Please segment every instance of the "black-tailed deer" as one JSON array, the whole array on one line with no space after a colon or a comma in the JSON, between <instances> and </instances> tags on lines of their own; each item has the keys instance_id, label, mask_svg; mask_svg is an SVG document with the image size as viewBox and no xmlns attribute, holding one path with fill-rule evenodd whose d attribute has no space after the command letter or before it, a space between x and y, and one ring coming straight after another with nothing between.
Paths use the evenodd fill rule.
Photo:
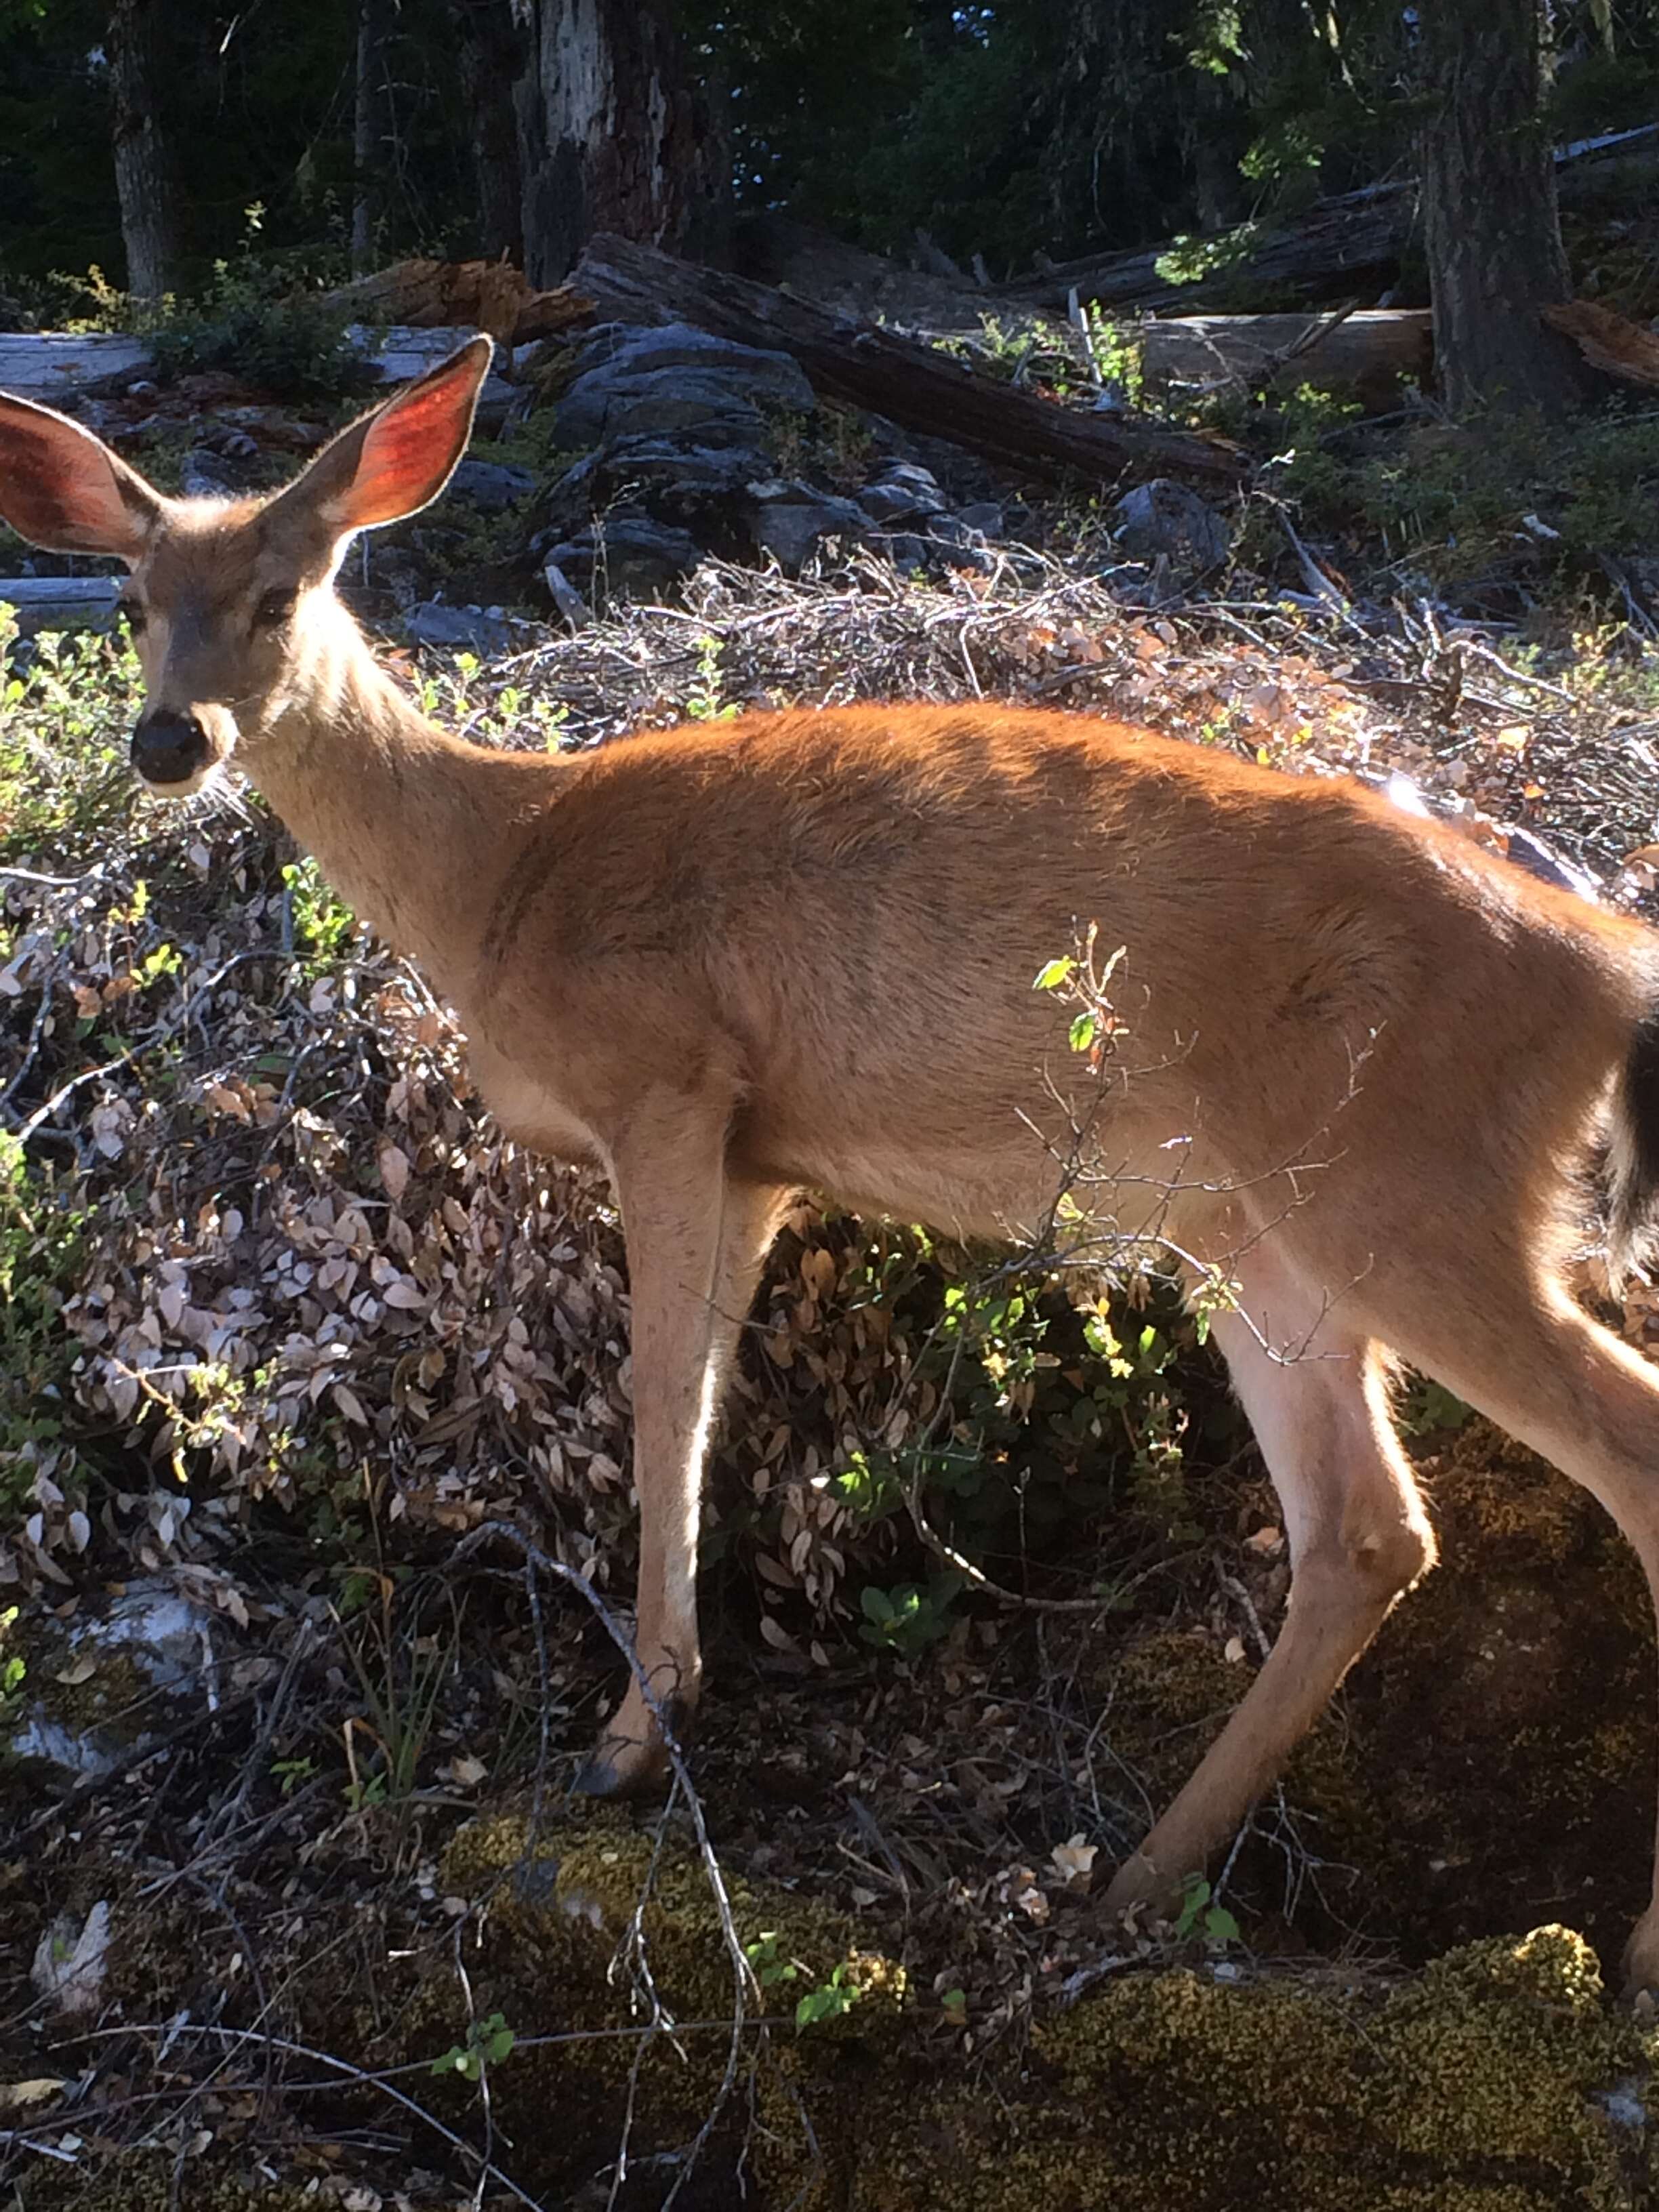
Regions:
<instances>
[{"instance_id":1,"label":"black-tailed deer","mask_svg":"<svg viewBox=\"0 0 1659 2212\"><path fill-rule=\"evenodd\" d=\"M463 452L490 348L481 339L345 430L281 494L235 502L164 499L87 431L46 409L0 398L0 515L41 546L118 556L148 689L132 762L157 790L184 794L234 756L360 915L422 962L463 1019L478 1085L506 1128L533 1147L603 1165L619 1197L630 1257L641 1559L636 1650L664 1708L684 1712L700 1685L694 1588L702 1467L720 1380L780 1217L800 1188L970 1237L1009 1238L1044 1218L1079 1110L1095 1111L1121 1233L1148 1231L1237 1287L1213 1328L1281 1498L1295 1565L1291 1603L1274 1649L1222 1735L1108 1893L1111 1905L1170 1898L1235 1827L1435 1549L1428 1519L1389 1417L1388 1353L1422 1368L1589 1489L1617 1519L1659 1593L1659 1373L1579 1309L1561 1280L1580 1164L1599 1126L1610 1133L1615 1257L1638 1243L1659 1176L1659 940L1346 783L1287 778L1124 726L975 703L792 712L651 734L561 758L487 751L433 726L377 666L331 583L352 533L410 514L437 495ZM1091 1096L1036 972L1089 925L1127 955L1113 988L1133 1036ZM635 1682L593 1758L597 1787L637 1785L660 1761L655 1717ZM1629 1978L1659 1984L1659 1899L1631 1939Z\"/></svg>"}]
</instances>

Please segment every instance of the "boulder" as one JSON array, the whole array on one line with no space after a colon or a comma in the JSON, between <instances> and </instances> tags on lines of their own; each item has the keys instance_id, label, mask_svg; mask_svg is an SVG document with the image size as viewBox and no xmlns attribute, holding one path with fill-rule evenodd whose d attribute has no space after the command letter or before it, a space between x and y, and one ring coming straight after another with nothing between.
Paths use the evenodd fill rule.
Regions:
<instances>
[{"instance_id":1,"label":"boulder","mask_svg":"<svg viewBox=\"0 0 1659 2212\"><path fill-rule=\"evenodd\" d=\"M945 512L947 503L932 471L915 463L901 461L890 464L873 482L857 493L858 503L872 520L888 528L918 515L931 515Z\"/></svg>"},{"instance_id":2,"label":"boulder","mask_svg":"<svg viewBox=\"0 0 1659 2212\"><path fill-rule=\"evenodd\" d=\"M756 545L774 556L786 570L797 571L825 537L856 539L868 534L869 520L862 507L852 501L816 490L800 479L763 479L749 483L749 522Z\"/></svg>"},{"instance_id":3,"label":"boulder","mask_svg":"<svg viewBox=\"0 0 1659 2212\"><path fill-rule=\"evenodd\" d=\"M514 465L467 458L462 460L449 480L448 492L487 513L501 513L528 498L536 490L538 480L532 471Z\"/></svg>"},{"instance_id":4,"label":"boulder","mask_svg":"<svg viewBox=\"0 0 1659 2212\"><path fill-rule=\"evenodd\" d=\"M406 632L415 642L447 650L471 650L483 654L508 650L516 641L513 626L500 609L483 610L476 606L453 606L434 599L413 607L404 618Z\"/></svg>"},{"instance_id":5,"label":"boulder","mask_svg":"<svg viewBox=\"0 0 1659 2212\"><path fill-rule=\"evenodd\" d=\"M1195 492L1170 478L1156 478L1134 487L1113 508L1114 536L1121 552L1129 559L1152 563L1162 558L1190 572L1201 573L1224 562L1231 549L1231 533L1225 521Z\"/></svg>"},{"instance_id":6,"label":"boulder","mask_svg":"<svg viewBox=\"0 0 1659 2212\"><path fill-rule=\"evenodd\" d=\"M622 435L704 429L711 421L724 421L758 440L762 433L762 406L811 414L816 404L811 383L791 356L731 343L684 324L643 329L610 324L591 333L578 359L576 375L558 403L556 422L560 440L571 447L593 446Z\"/></svg>"},{"instance_id":7,"label":"boulder","mask_svg":"<svg viewBox=\"0 0 1659 2212\"><path fill-rule=\"evenodd\" d=\"M61 1629L49 1623L30 1636L21 1693L8 1702L0 1747L15 1759L37 1761L73 1781L100 1778L175 1723L192 1698L201 1702L217 1668L216 1644L229 1627L227 1620L161 1580L134 1581L100 1613L78 1613Z\"/></svg>"},{"instance_id":8,"label":"boulder","mask_svg":"<svg viewBox=\"0 0 1659 2212\"><path fill-rule=\"evenodd\" d=\"M602 524L590 526L550 547L544 556L544 576L560 611L574 617L596 590L622 596L654 597L680 576L692 572L701 556L697 541L688 531L657 522L645 514L613 513ZM580 597L574 606L568 595L573 592Z\"/></svg>"}]
</instances>

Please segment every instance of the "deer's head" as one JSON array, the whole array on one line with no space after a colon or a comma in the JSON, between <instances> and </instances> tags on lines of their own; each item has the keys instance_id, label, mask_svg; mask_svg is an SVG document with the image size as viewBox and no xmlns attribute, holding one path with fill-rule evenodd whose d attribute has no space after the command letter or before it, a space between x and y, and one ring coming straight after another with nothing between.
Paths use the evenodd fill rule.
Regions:
<instances>
[{"instance_id":1,"label":"deer's head","mask_svg":"<svg viewBox=\"0 0 1659 2212\"><path fill-rule=\"evenodd\" d=\"M241 744L255 745L299 699L326 691L346 617L333 595L332 580L354 533L415 514L440 494L466 447L478 392L492 355L490 340L481 337L338 434L285 489L267 498L230 501L166 498L94 434L53 410L0 393L0 519L45 550L114 556L130 570L121 598L143 670L147 704L132 733L131 763L148 785L171 796L190 793Z\"/></svg>"}]
</instances>

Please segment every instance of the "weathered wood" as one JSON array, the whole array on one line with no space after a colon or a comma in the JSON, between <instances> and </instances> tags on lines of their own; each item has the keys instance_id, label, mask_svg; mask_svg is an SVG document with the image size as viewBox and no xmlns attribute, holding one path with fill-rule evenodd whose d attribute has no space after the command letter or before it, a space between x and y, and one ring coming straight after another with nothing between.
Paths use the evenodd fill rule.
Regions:
<instances>
[{"instance_id":1,"label":"weathered wood","mask_svg":"<svg viewBox=\"0 0 1659 2212\"><path fill-rule=\"evenodd\" d=\"M532 289L520 271L507 263L478 259L455 263L416 256L343 286L325 295L329 302L359 315L387 316L401 328L484 330L501 342L515 346L548 337L580 319L587 309L567 286L540 293Z\"/></svg>"},{"instance_id":2,"label":"weathered wood","mask_svg":"<svg viewBox=\"0 0 1659 2212\"><path fill-rule=\"evenodd\" d=\"M0 607L12 608L20 635L29 638L42 631L108 630L112 625L120 582L116 577L0 577Z\"/></svg>"},{"instance_id":3,"label":"weathered wood","mask_svg":"<svg viewBox=\"0 0 1659 2212\"><path fill-rule=\"evenodd\" d=\"M1577 300L1542 309L1544 321L1572 341L1589 367L1620 380L1651 388L1659 386L1659 333L1622 315L1601 302Z\"/></svg>"},{"instance_id":4,"label":"weathered wood","mask_svg":"<svg viewBox=\"0 0 1659 2212\"><path fill-rule=\"evenodd\" d=\"M1368 409L1379 413L1397 404L1403 380L1426 384L1433 366L1432 317L1427 309L1357 311L1339 321L1320 313L1158 318L1138 326L1144 373L1149 387L1220 388L1231 385L1283 389L1304 383L1356 395Z\"/></svg>"},{"instance_id":5,"label":"weathered wood","mask_svg":"<svg viewBox=\"0 0 1659 2212\"><path fill-rule=\"evenodd\" d=\"M997 297L1063 312L1071 293L1109 309L1134 307L1154 313L1224 306L1243 278L1259 289L1280 289L1310 301L1352 295L1391 278L1417 220L1417 185L1410 179L1319 201L1305 213L1255 236L1243 255L1192 283L1176 283L1159 274L1157 264L1176 250L1176 241L1054 264L999 288ZM1659 159L1659 124L1563 146L1555 154L1560 204L1566 208L1603 191L1627 175L1650 175Z\"/></svg>"},{"instance_id":6,"label":"weathered wood","mask_svg":"<svg viewBox=\"0 0 1659 2212\"><path fill-rule=\"evenodd\" d=\"M153 374L153 362L143 340L116 334L19 333L0 333L0 391L60 407L70 404L79 392L111 380L139 380ZM477 333L469 328L416 329L397 327L383 330L353 325L348 333L381 381L402 382L425 372ZM502 376L493 373L483 386L483 405L506 406L513 390Z\"/></svg>"},{"instance_id":7,"label":"weathered wood","mask_svg":"<svg viewBox=\"0 0 1659 2212\"><path fill-rule=\"evenodd\" d=\"M0 333L0 391L51 404L60 404L88 385L111 375L140 379L150 373L151 361L144 344L137 339L106 333L76 336L55 332Z\"/></svg>"},{"instance_id":8,"label":"weathered wood","mask_svg":"<svg viewBox=\"0 0 1659 2212\"><path fill-rule=\"evenodd\" d=\"M945 439L1004 467L1051 478L1071 471L1098 483L1170 474L1218 488L1237 483L1249 465L1237 449L1224 441L1121 421L1101 412L1068 407L998 380L937 349L866 322L841 319L787 293L686 263L653 249L606 234L592 239L570 278L571 289L590 299L601 319L650 325L682 320L735 342L790 353L821 395L876 412L904 427Z\"/></svg>"},{"instance_id":9,"label":"weathered wood","mask_svg":"<svg viewBox=\"0 0 1659 2212\"><path fill-rule=\"evenodd\" d=\"M1261 290L1284 289L1299 296L1317 298L1339 287L1357 289L1382 281L1393 270L1414 219L1415 192L1401 185L1320 203L1306 215L1255 239L1245 251L1205 276L1178 283L1160 273L1158 264L1177 252L1176 241L1168 240L1144 248L1062 262L1000 288L999 296L1029 306L1063 311L1072 293L1103 308L1135 308L1158 313L1205 307L1234 295L1241 278Z\"/></svg>"}]
</instances>

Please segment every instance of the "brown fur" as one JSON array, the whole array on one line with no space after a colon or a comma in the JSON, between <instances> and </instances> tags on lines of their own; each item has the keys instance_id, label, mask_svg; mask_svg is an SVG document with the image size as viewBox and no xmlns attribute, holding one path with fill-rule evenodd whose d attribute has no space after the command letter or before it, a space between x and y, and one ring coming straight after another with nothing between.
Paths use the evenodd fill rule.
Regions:
<instances>
[{"instance_id":1,"label":"brown fur","mask_svg":"<svg viewBox=\"0 0 1659 2212\"><path fill-rule=\"evenodd\" d=\"M700 1674L693 1589L701 1460L720 1378L779 1218L800 1188L975 1237L1018 1237L1048 1214L1074 1125L1094 1115L1111 1219L1238 1285L1214 1328L1283 1501L1297 1572L1286 1626L1237 1715L1109 1892L1112 1905L1167 1897L1227 1837L1435 1548L1425 1510L1387 1414L1385 1359L1397 1354L1437 1377L1601 1497L1659 1579L1659 1376L1573 1304L1559 1275L1571 1177L1659 986L1659 943L1346 783L1287 779L1128 727L982 704L796 712L653 734L562 759L487 752L433 727L377 669L329 582L349 532L435 496L464 445L485 353L474 347L344 434L290 489L268 503L170 503L88 461L85 434L24 403L0 401L0 514L124 553L149 621L143 647L151 715L192 718L212 758L234 754L359 913L424 963L466 1025L480 1089L515 1136L605 1168L618 1191L630 1249L641 1560L637 1650L657 1698L690 1704ZM1126 1027L1097 1090L1034 975L1093 925L1102 952L1126 947L1110 994ZM599 1778L622 1786L653 1771L659 1725L636 1681L609 1729ZM1659 1905L1632 1939L1631 1976L1659 1981Z\"/></svg>"}]
</instances>

